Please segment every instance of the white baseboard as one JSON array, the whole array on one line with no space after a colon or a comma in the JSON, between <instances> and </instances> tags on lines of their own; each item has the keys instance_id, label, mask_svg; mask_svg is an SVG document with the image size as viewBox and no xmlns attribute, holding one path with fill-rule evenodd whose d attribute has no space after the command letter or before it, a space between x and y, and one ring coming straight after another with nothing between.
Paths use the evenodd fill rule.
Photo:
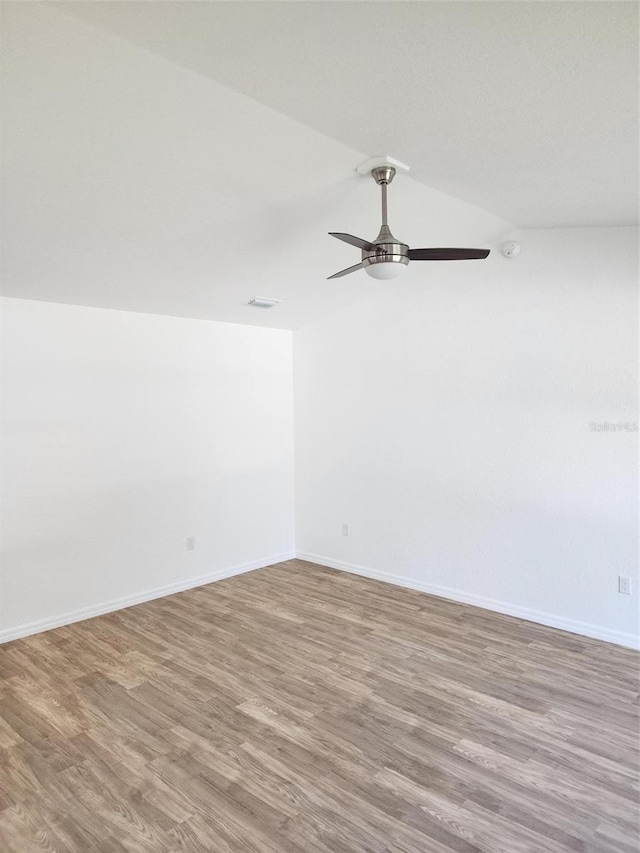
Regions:
<instances>
[{"instance_id":1,"label":"white baseboard","mask_svg":"<svg viewBox=\"0 0 640 853\"><path fill-rule=\"evenodd\" d=\"M61 614L39 621L25 624L0 631L0 644L91 618L176 593L208 584L295 558L295 554L291 552L238 565L142 592Z\"/></svg>"},{"instance_id":2,"label":"white baseboard","mask_svg":"<svg viewBox=\"0 0 640 853\"><path fill-rule=\"evenodd\" d=\"M317 564L423 592L450 600L471 605L565 631L635 649L640 649L640 638L630 633L615 631L591 624L569 619L468 593L451 588L394 575L389 573L307 552L281 554L220 570L96 605L65 613L39 621L25 624L0 631L0 644L49 630L214 582L296 558Z\"/></svg>"},{"instance_id":3,"label":"white baseboard","mask_svg":"<svg viewBox=\"0 0 640 853\"><path fill-rule=\"evenodd\" d=\"M298 552L295 556L299 559L403 587L413 589L450 600L479 607L485 609L565 631L635 649L640 649L640 637L634 634L606 629L599 626L565 618L484 597L447 587L423 582L358 565L307 552Z\"/></svg>"}]
</instances>

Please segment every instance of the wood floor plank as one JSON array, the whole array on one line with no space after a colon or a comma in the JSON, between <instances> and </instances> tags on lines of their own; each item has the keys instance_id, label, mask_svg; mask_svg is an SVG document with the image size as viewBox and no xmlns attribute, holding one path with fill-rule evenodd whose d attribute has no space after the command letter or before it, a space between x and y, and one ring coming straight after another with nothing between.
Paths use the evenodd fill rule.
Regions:
<instances>
[{"instance_id":1,"label":"wood floor plank","mask_svg":"<svg viewBox=\"0 0 640 853\"><path fill-rule=\"evenodd\" d=\"M634 651L292 559L285 563L0 646L0 849L16 853L429 853L634 853L640 850L640 656Z\"/></svg>"}]
</instances>

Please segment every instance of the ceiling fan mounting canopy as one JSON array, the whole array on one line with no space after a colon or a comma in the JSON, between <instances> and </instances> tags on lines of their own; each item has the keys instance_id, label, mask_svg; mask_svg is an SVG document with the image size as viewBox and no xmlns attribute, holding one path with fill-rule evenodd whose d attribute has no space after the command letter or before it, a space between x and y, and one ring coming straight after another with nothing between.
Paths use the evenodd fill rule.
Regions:
<instances>
[{"instance_id":1,"label":"ceiling fan mounting canopy","mask_svg":"<svg viewBox=\"0 0 640 853\"><path fill-rule=\"evenodd\" d=\"M386 184L390 184L395 176L396 172L395 166L387 165L375 167L371 170L371 174L378 185Z\"/></svg>"},{"instance_id":2,"label":"ceiling fan mounting canopy","mask_svg":"<svg viewBox=\"0 0 640 853\"><path fill-rule=\"evenodd\" d=\"M381 188L382 198L382 223L378 235L372 242L341 232L329 232L330 235L361 249L362 259L360 263L339 272L329 277L331 279L340 277L362 269L375 279L392 279L403 273L411 260L451 260L482 259L488 257L490 249L442 248L411 249L408 245L395 238L388 225L387 204L387 188L396 174L396 169L390 165L375 166L371 171L371 175Z\"/></svg>"}]
</instances>

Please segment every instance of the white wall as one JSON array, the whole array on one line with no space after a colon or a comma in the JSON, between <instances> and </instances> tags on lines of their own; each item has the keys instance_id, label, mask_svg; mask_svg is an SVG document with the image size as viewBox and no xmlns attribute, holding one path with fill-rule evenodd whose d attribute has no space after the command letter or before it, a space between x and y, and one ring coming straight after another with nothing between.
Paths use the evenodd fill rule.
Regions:
<instances>
[{"instance_id":1,"label":"white wall","mask_svg":"<svg viewBox=\"0 0 640 853\"><path fill-rule=\"evenodd\" d=\"M163 591L171 591L251 566L265 565L293 555L293 497L292 332L12 299L3 299L4 550L1 640L105 610ZM185 538L196 536L196 550L187 553Z\"/></svg>"},{"instance_id":2,"label":"white wall","mask_svg":"<svg viewBox=\"0 0 640 853\"><path fill-rule=\"evenodd\" d=\"M523 231L521 257L508 261L495 250L487 262L412 265L407 275L381 295L299 330L294 337L297 552L309 559L383 578L617 642L635 645L638 631L637 432L592 432L591 422L637 422L637 231L622 228ZM633 576L633 596L617 593L617 574ZM341 535L341 523L351 524L350 537Z\"/></svg>"},{"instance_id":3,"label":"white wall","mask_svg":"<svg viewBox=\"0 0 640 853\"><path fill-rule=\"evenodd\" d=\"M294 334L297 551L301 556L630 645L638 641L637 432L592 432L591 423L637 421L637 232L631 229L570 229L522 232L522 257L509 262L495 251L486 263L413 265L403 280ZM293 458L291 332L5 298L3 306L4 549L1 640L293 555ZM627 598L616 591L618 573L632 576L633 594ZM185 550L185 537L196 536L196 551ZM344 522L352 526L349 538L340 533Z\"/></svg>"}]
</instances>

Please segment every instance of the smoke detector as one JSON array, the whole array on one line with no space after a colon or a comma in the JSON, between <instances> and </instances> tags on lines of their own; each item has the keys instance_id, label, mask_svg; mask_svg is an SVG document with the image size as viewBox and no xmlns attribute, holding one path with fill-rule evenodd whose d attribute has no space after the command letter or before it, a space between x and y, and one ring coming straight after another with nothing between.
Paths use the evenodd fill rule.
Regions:
<instances>
[{"instance_id":1,"label":"smoke detector","mask_svg":"<svg viewBox=\"0 0 640 853\"><path fill-rule=\"evenodd\" d=\"M518 256L521 252L521 248L520 244L514 241L510 241L503 244L502 251L503 255L507 258L514 258Z\"/></svg>"}]
</instances>

